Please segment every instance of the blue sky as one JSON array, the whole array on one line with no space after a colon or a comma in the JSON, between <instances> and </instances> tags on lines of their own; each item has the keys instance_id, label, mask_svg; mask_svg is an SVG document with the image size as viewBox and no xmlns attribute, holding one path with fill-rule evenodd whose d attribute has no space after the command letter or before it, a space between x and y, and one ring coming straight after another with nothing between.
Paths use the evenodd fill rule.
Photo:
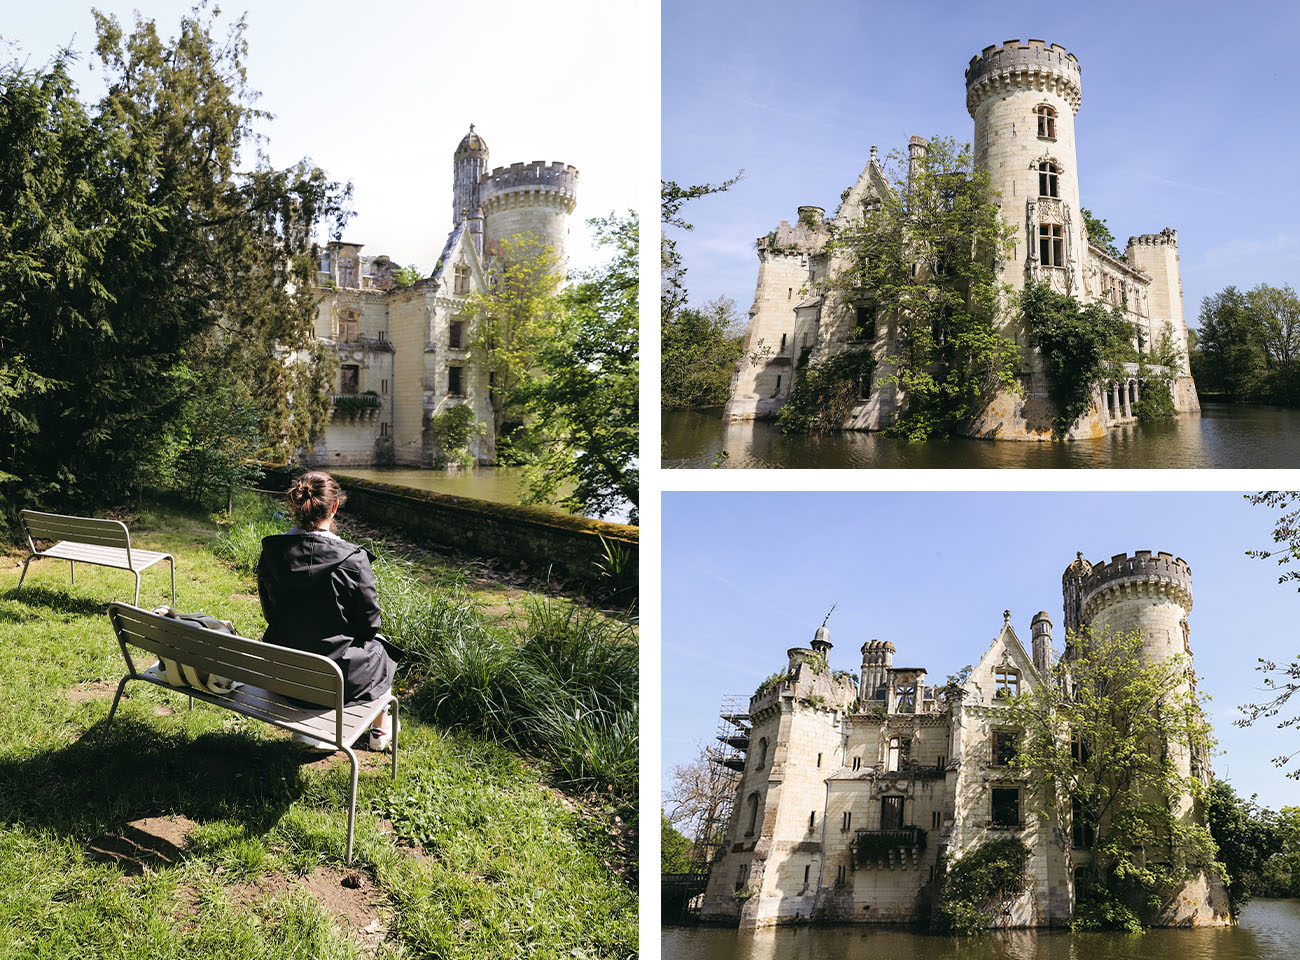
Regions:
<instances>
[{"instance_id":1,"label":"blue sky","mask_svg":"<svg viewBox=\"0 0 1300 960\"><path fill-rule=\"evenodd\" d=\"M1060 4L1013 2L910 2L722 0L708 4L663 0L663 177L685 183L716 182L744 168L745 178L727 193L697 200L683 211L697 230L678 237L693 303L727 295L743 317L752 301L757 265L753 243L806 203L835 210L842 190L854 182L875 143L883 153L903 148L912 134L971 140L973 124L965 108L963 71L971 57L990 44L1033 37L1064 45L1081 63L1083 98L1075 123L1081 204L1107 220L1121 247L1129 235L1178 229L1186 316L1193 326L1203 298L1232 283L1244 289L1261 282L1296 285L1300 253L1300 191L1291 172L1300 143L1295 117L1300 86L1294 47L1300 32L1300 5L1278 2L1112 2Z\"/></svg>"},{"instance_id":2,"label":"blue sky","mask_svg":"<svg viewBox=\"0 0 1300 960\"><path fill-rule=\"evenodd\" d=\"M1209 708L1222 753L1213 760L1216 775L1272 807L1300 804L1300 785L1269 763L1274 755L1300 748L1300 731L1279 731L1266 723L1245 731L1231 725L1239 705L1261 697L1257 657L1287 662L1300 654L1300 595L1293 584L1278 585L1276 564L1245 557L1246 549L1270 546L1274 512L1231 493L666 493L663 498L662 766L665 778L674 765L695 757L698 743L712 740L722 695L751 693L762 679L785 666L787 648L807 645L832 603L839 603L830 620L832 667L859 671L861 643L869 639L889 640L897 646L896 662L924 666L937 681L980 658L1001 627L1003 609L1011 609L1013 628L1028 645L1032 616L1045 609L1053 619L1057 652L1064 641L1060 574L1080 549L1091 562L1142 549L1170 551L1190 564L1194 595L1189 634L1201 690L1213 696Z\"/></svg>"},{"instance_id":3,"label":"blue sky","mask_svg":"<svg viewBox=\"0 0 1300 960\"><path fill-rule=\"evenodd\" d=\"M349 0L220 3L227 23L248 9L248 80L275 119L261 126L273 164L284 167L309 156L335 180L354 182L354 216L344 238L365 244L366 254L384 254L431 271L451 227L452 153L472 122L488 143L492 167L536 160L569 162L580 169L579 202L571 222L570 263L580 267L594 262L584 219L636 207L637 174L650 175L650 165L638 163L637 75L624 44L637 25L635 4L572 0L548 15L524 0L479 0L473 4L408 0L369 5ZM91 6L115 15L127 30L134 24L134 9L158 22L160 35L171 38L195 0L46 0L36 3L6 4L0 24L0 56L13 55L36 68L67 44L83 54L77 76L88 97L102 92L102 74L88 70L95 37Z\"/></svg>"}]
</instances>

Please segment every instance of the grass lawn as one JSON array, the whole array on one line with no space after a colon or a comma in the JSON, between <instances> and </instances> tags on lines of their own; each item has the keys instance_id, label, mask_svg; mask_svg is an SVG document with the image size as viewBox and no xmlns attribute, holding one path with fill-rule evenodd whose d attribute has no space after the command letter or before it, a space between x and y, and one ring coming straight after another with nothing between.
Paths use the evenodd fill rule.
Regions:
<instances>
[{"instance_id":1,"label":"grass lawn","mask_svg":"<svg viewBox=\"0 0 1300 960\"><path fill-rule=\"evenodd\" d=\"M363 752L353 868L344 868L348 765L342 754L311 762L277 729L201 703L190 711L185 698L139 682L130 685L104 745L98 743L113 691L125 668L105 612L109 601L131 598L133 579L126 571L78 565L75 587L62 560L35 560L20 593L15 591L24 553L9 548L0 557L0 844L0 957L137 958L295 957L624 958L636 955L635 888L614 870L627 855L610 841L609 821L627 809L610 799L594 805L552 787L556 767L448 725L449 693L405 688L398 780L389 780L384 756ZM212 554L217 524L200 514L160 506L129 519L134 544L176 555L177 608L230 618L243 636L260 637L264 627L252 574ZM480 584L457 593L461 615L492 625L493 586ZM166 564L142 574L141 606L168 602ZM436 590L448 574L422 560L406 574ZM497 611L514 610L522 595L518 587L503 587Z\"/></svg>"}]
</instances>

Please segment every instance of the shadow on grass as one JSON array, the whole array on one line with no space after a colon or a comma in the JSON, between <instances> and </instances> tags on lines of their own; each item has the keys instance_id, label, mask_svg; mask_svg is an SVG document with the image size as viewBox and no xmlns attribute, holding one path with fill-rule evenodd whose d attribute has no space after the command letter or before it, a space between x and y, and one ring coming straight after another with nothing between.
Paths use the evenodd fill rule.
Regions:
<instances>
[{"instance_id":1,"label":"shadow on grass","mask_svg":"<svg viewBox=\"0 0 1300 960\"><path fill-rule=\"evenodd\" d=\"M249 835L263 835L273 828L294 801L303 795L307 783L300 768L305 756L286 741L262 741L237 732L212 732L194 736L119 714L102 744L103 721L96 724L75 741L54 749L0 756L0 824L53 832L89 844L93 855L93 838L131 838L131 823L147 817L182 817L199 822L220 819L242 826Z\"/></svg>"},{"instance_id":2,"label":"shadow on grass","mask_svg":"<svg viewBox=\"0 0 1300 960\"><path fill-rule=\"evenodd\" d=\"M21 615L15 611L0 608L0 621L20 623L47 618L41 611L82 616L106 616L110 601L78 596L40 586L24 585L23 589L11 588L0 594L0 600L13 601L32 609L32 615Z\"/></svg>"}]
</instances>

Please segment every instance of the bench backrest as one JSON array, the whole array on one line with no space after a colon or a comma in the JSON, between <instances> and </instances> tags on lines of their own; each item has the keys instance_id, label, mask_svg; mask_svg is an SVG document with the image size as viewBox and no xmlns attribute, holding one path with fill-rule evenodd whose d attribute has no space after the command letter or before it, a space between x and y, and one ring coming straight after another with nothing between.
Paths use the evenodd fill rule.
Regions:
<instances>
[{"instance_id":1,"label":"bench backrest","mask_svg":"<svg viewBox=\"0 0 1300 960\"><path fill-rule=\"evenodd\" d=\"M165 659L170 659L193 667L197 670L255 686L309 704L337 709L341 734L344 681L338 664L324 656L256 641L155 614L123 602L109 604L108 613L128 664L136 670L125 645L129 644Z\"/></svg>"},{"instance_id":2,"label":"bench backrest","mask_svg":"<svg viewBox=\"0 0 1300 960\"><path fill-rule=\"evenodd\" d=\"M34 540L61 540L100 546L130 549L130 539L128 530L124 522L108 519L80 517L21 510L20 519L32 549L35 553Z\"/></svg>"}]
</instances>

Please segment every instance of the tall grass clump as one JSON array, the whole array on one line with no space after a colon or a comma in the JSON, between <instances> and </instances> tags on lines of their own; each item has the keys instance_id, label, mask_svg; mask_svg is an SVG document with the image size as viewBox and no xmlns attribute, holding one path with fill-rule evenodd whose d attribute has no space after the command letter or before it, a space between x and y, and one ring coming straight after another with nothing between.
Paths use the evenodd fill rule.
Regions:
<instances>
[{"instance_id":1,"label":"tall grass clump","mask_svg":"<svg viewBox=\"0 0 1300 960\"><path fill-rule=\"evenodd\" d=\"M255 572L260 557L263 538L285 532L292 525L284 509L268 498L248 493L236 494L230 526L218 536L213 546L213 553L242 572Z\"/></svg>"}]
</instances>

